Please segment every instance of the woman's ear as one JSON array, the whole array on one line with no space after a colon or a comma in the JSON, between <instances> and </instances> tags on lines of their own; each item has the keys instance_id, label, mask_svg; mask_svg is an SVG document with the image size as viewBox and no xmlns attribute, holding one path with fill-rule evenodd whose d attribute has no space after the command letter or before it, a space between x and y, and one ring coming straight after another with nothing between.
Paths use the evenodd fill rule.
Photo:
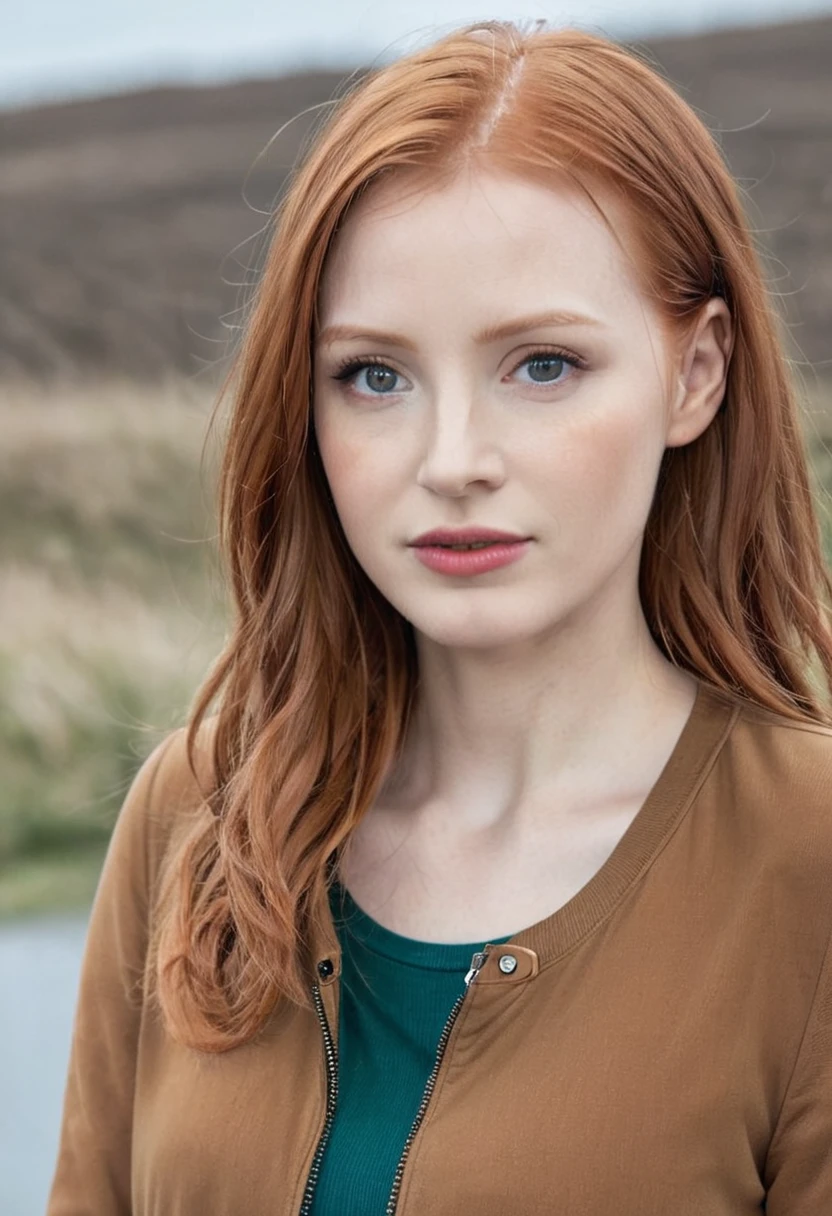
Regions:
<instances>
[{"instance_id":1,"label":"woman's ear","mask_svg":"<svg viewBox=\"0 0 832 1216\"><path fill-rule=\"evenodd\" d=\"M686 445L700 436L707 428L723 401L727 382L727 375L734 339L732 320L727 304L722 298L714 297L706 303L683 352L681 368L677 374L675 395L669 403L666 445L670 447Z\"/></svg>"}]
</instances>

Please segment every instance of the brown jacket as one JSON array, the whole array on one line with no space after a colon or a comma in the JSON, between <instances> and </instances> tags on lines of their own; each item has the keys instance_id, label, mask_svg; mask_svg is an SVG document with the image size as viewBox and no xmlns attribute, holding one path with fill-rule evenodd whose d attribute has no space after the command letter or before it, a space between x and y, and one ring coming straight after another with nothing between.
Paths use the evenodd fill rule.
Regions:
<instances>
[{"instance_id":1,"label":"brown jacket","mask_svg":"<svg viewBox=\"0 0 832 1216\"><path fill-rule=\"evenodd\" d=\"M693 712L666 768L615 850L582 891L550 916L489 951L446 1026L422 1120L405 1156L388 1216L673 1216L751 1216L766 1199L768 1216L830 1216L832 1208L832 730L790 723L701 686ZM314 944L319 1012L278 1008L259 1039L223 1055L207 1056L174 1045L157 1018L135 998L146 959L148 911L163 849L177 823L198 808L179 731L169 737L140 769L118 820L94 905L83 967L59 1153L47 1216L297 1216L308 1211L336 1078L340 953L327 908L321 912L327 929ZM513 971L498 967L506 953L517 960Z\"/></svg>"}]
</instances>

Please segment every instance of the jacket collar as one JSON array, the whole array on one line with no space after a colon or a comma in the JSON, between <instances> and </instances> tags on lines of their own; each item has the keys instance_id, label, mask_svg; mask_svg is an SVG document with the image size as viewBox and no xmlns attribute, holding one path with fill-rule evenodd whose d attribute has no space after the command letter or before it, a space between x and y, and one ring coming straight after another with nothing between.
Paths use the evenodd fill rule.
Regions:
<instances>
[{"instance_id":1,"label":"jacket collar","mask_svg":"<svg viewBox=\"0 0 832 1216\"><path fill-rule=\"evenodd\" d=\"M694 706L669 758L646 799L609 857L578 893L548 917L515 933L507 942L485 947L486 958L476 977L478 983L516 983L534 978L542 967L562 957L605 920L659 854L678 823L692 805L739 713L739 702L709 684L699 681ZM326 890L322 883L310 920L309 939L313 980L323 987L333 984L341 974L342 954ZM512 955L512 961L500 964L505 955Z\"/></svg>"}]
</instances>

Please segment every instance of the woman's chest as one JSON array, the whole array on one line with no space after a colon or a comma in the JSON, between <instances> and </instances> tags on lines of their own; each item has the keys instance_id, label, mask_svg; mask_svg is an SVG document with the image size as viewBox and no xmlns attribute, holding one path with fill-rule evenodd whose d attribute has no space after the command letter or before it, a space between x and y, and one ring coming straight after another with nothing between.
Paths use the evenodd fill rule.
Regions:
<instances>
[{"instance_id":1,"label":"woman's chest","mask_svg":"<svg viewBox=\"0 0 832 1216\"><path fill-rule=\"evenodd\" d=\"M727 985L721 966L709 968L702 950L686 960L692 968L687 985L681 981L678 958L662 955L659 933L638 967L632 942L608 940L601 952L585 951L516 984L494 958L450 1013L436 1044L435 1064L409 1144L402 1144L394 1216L504 1216L509 1211L549 1216L554 1207L575 1213L616 1211L617 1216L740 1216L758 1211L764 1195L759 1174L779 1096L765 1059L773 1044L750 988L744 1005L742 976ZM133 1164L134 1216L237 1216L244 1211L300 1216L314 1188L337 1094L337 1029L328 1052L323 1024L315 1016L296 1013L276 1025L262 1042L209 1059L180 1049L152 1031L140 1055ZM392 1072L389 1090L376 1099L395 1107L398 1097ZM665 951L681 949L679 939L665 942Z\"/></svg>"},{"instance_id":2,"label":"woman's chest","mask_svg":"<svg viewBox=\"0 0 832 1216\"><path fill-rule=\"evenodd\" d=\"M521 833L463 834L433 825L410 830L400 818L380 809L361 823L341 864L340 879L363 910L395 933L415 939L440 942L461 942L506 936L545 919L567 904L603 868L635 817L641 804L635 799L580 816L580 822L546 823L542 811L537 817L538 826Z\"/></svg>"},{"instance_id":3,"label":"woman's chest","mask_svg":"<svg viewBox=\"0 0 832 1216\"><path fill-rule=\"evenodd\" d=\"M524 1005L520 994L476 992L451 1035L448 1056L407 1159L396 1210L397 1216L449 1216L460 1212L499 1216L514 1210L533 1216L547 1216L555 1209L573 1213L615 1213L620 1216L737 1216L759 1212L765 1194L761 1174L776 1112L760 1041L752 1042L742 1016L703 1000L655 988L590 994L590 982L577 1000L558 986L547 1002Z\"/></svg>"}]
</instances>

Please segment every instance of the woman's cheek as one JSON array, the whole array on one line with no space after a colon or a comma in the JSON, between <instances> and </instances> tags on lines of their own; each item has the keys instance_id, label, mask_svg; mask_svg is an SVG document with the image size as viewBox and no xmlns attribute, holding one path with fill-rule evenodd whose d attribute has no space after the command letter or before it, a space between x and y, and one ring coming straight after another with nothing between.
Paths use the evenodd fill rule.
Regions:
<instances>
[{"instance_id":1,"label":"woman's cheek","mask_svg":"<svg viewBox=\"0 0 832 1216\"><path fill-rule=\"evenodd\" d=\"M366 449L344 445L325 464L332 494L343 529L357 554L367 549L372 552L374 545L373 537L388 524L395 508L395 489L390 483L392 470L369 459Z\"/></svg>"},{"instance_id":2,"label":"woman's cheek","mask_svg":"<svg viewBox=\"0 0 832 1216\"><path fill-rule=\"evenodd\" d=\"M563 448L564 459L561 463L561 485L569 485L570 515L584 521L594 543L603 546L605 537L610 540L619 535L628 542L644 528L653 498L664 444L655 424L656 412L635 404L631 409L621 408L620 400L617 408L599 416L582 431L579 443L576 435L571 443Z\"/></svg>"}]
</instances>

